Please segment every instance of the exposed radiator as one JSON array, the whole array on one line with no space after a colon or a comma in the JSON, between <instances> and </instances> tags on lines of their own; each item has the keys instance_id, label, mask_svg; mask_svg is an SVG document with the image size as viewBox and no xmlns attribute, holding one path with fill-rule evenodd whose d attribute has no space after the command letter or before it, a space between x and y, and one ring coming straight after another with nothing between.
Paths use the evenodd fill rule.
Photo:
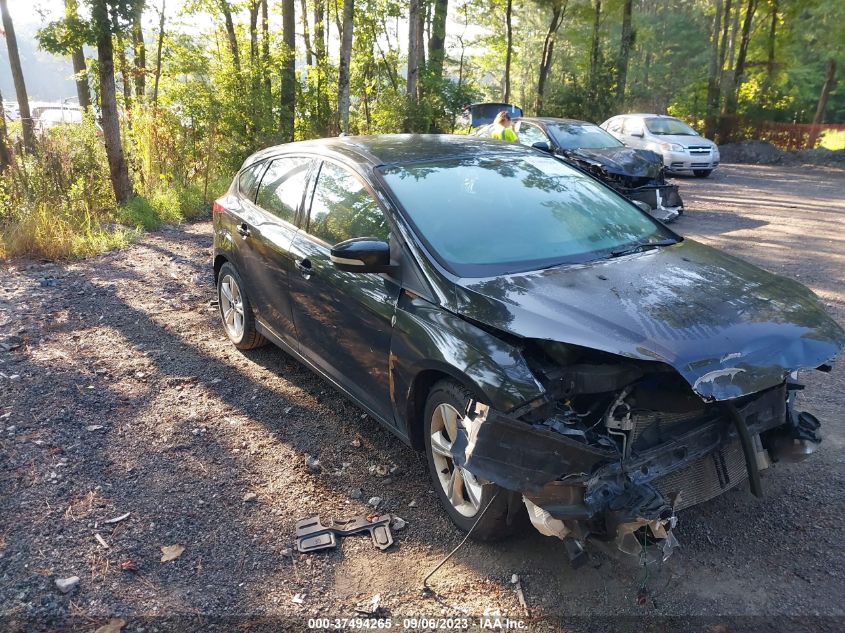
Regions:
<instances>
[{"instance_id":1,"label":"exposed radiator","mask_svg":"<svg viewBox=\"0 0 845 633\"><path fill-rule=\"evenodd\" d=\"M738 439L731 443L696 461L680 470L656 479L653 484L666 498L671 500L680 492L680 497L674 506L677 511L710 500L746 480L748 476L742 447Z\"/></svg>"}]
</instances>

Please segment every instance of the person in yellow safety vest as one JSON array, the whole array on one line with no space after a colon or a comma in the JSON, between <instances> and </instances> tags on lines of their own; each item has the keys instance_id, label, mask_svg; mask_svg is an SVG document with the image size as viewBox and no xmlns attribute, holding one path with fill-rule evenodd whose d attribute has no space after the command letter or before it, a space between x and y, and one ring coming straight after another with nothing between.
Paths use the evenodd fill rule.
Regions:
<instances>
[{"instance_id":1,"label":"person in yellow safety vest","mask_svg":"<svg viewBox=\"0 0 845 633\"><path fill-rule=\"evenodd\" d=\"M513 123L507 111L501 111L495 117L492 131L490 135L491 139L508 141L509 142L518 142L518 136L513 127Z\"/></svg>"}]
</instances>

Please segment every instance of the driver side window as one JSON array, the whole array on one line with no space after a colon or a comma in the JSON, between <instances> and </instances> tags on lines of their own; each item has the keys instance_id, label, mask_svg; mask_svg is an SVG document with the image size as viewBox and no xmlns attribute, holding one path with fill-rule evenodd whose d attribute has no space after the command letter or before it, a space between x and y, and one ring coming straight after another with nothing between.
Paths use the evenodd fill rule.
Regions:
<instances>
[{"instance_id":1,"label":"driver side window","mask_svg":"<svg viewBox=\"0 0 845 633\"><path fill-rule=\"evenodd\" d=\"M304 226L305 232L332 245L356 237L373 237L388 241L389 227L380 208L363 183L355 174L343 167L327 161L323 163L318 178L309 215Z\"/></svg>"},{"instance_id":2,"label":"driver side window","mask_svg":"<svg viewBox=\"0 0 845 633\"><path fill-rule=\"evenodd\" d=\"M522 145L531 146L538 142L548 142L548 139L544 132L538 127L534 125L522 122L521 123L518 131L519 137L519 141Z\"/></svg>"}]
</instances>

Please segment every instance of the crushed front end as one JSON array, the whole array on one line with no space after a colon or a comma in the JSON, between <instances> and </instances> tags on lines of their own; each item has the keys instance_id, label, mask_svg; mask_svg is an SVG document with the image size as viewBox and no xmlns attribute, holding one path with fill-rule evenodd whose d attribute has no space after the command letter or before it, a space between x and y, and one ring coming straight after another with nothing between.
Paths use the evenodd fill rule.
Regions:
<instances>
[{"instance_id":1,"label":"crushed front end","mask_svg":"<svg viewBox=\"0 0 845 633\"><path fill-rule=\"evenodd\" d=\"M677 543L672 533L680 510L711 499L749 480L754 494L760 494L759 473L774 461L800 459L812 452L819 443L818 422L811 414L796 412L794 393L800 388L794 374L775 387L731 400L705 402L675 370L661 363L614 360L602 354L580 354L571 347L553 344L533 355L534 370L546 387L546 395L505 414L475 403L465 418L465 431L454 446L455 463L480 477L521 495L532 523L541 533L561 538L575 567L586 559L584 544L588 537L615 541L620 551L641 556L645 551L667 558Z\"/></svg>"},{"instance_id":2,"label":"crushed front end","mask_svg":"<svg viewBox=\"0 0 845 633\"><path fill-rule=\"evenodd\" d=\"M577 150L566 152L565 157L571 162L608 185L662 222L672 222L685 211L677 185L667 183L662 158L653 152L628 148L608 148L603 150Z\"/></svg>"}]
</instances>

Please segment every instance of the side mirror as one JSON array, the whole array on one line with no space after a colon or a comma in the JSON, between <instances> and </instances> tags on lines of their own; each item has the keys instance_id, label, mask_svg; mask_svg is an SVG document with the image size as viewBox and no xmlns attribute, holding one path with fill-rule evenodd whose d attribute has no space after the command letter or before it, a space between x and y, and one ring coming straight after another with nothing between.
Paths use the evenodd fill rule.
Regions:
<instances>
[{"instance_id":1,"label":"side mirror","mask_svg":"<svg viewBox=\"0 0 845 633\"><path fill-rule=\"evenodd\" d=\"M547 141L539 141L532 144L532 147L539 150L549 153L552 153L552 149L550 143Z\"/></svg>"},{"instance_id":2,"label":"side mirror","mask_svg":"<svg viewBox=\"0 0 845 633\"><path fill-rule=\"evenodd\" d=\"M388 243L377 238L370 237L348 239L331 247L330 258L335 267L343 271L361 273L386 273L394 271L395 267L390 264L390 248Z\"/></svg>"},{"instance_id":3,"label":"side mirror","mask_svg":"<svg viewBox=\"0 0 845 633\"><path fill-rule=\"evenodd\" d=\"M643 130L638 130L634 131L629 135L636 137L643 138L644 134Z\"/></svg>"}]
</instances>

